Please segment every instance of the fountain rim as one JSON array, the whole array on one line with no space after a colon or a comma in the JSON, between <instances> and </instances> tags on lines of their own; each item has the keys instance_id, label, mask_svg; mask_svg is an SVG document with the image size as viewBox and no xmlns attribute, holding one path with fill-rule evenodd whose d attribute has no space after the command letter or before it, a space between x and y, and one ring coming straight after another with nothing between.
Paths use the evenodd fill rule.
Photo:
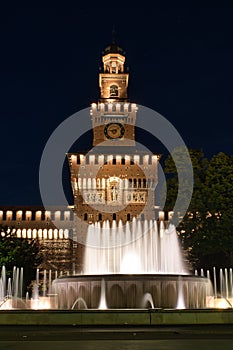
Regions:
<instances>
[{"instance_id":1,"label":"fountain rim","mask_svg":"<svg viewBox=\"0 0 233 350\"><path fill-rule=\"evenodd\" d=\"M210 281L209 277L202 276L198 276L194 274L187 274L183 273L179 274L175 273L174 274L170 273L169 274L163 273L141 273L135 274L136 273L132 274L88 274L82 275L84 274L67 275L63 275L54 280L53 283L65 282L68 281L73 282L90 280L93 281L100 281L103 279L106 281L123 280L121 281L130 280L146 280L144 281L158 280L177 281L180 279L183 281L189 280L196 281Z\"/></svg>"}]
</instances>

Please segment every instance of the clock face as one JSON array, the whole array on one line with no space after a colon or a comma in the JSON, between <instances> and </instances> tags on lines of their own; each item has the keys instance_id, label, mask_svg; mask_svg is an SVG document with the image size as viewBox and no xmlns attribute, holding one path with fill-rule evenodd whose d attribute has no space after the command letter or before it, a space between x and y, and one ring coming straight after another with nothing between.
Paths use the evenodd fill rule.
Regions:
<instances>
[{"instance_id":1,"label":"clock face","mask_svg":"<svg viewBox=\"0 0 233 350\"><path fill-rule=\"evenodd\" d=\"M119 123L110 123L106 125L104 130L105 136L109 139L119 139L123 137L125 131L123 125Z\"/></svg>"}]
</instances>

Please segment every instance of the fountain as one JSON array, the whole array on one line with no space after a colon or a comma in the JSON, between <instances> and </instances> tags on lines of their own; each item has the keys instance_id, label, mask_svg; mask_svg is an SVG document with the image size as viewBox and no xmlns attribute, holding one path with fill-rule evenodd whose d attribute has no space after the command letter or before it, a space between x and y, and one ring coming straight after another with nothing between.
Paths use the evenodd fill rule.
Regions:
<instances>
[{"instance_id":1,"label":"fountain","mask_svg":"<svg viewBox=\"0 0 233 350\"><path fill-rule=\"evenodd\" d=\"M199 274L197 270L193 274L189 274L185 268L174 227L170 225L165 229L161 221L159 231L154 220L143 224L150 228L150 239L145 246L141 243L146 239L142 234L136 241L128 242L119 246L99 248L88 246L86 250L85 261L85 274L75 275L66 275L61 272L53 271L55 278L52 282L52 271L42 271L43 277L39 280L40 272L37 268L31 298L27 291L26 296L22 295L23 275L23 269L14 267L11 279L6 277L5 266L2 266L0 281L0 310L21 309L68 309L72 310L85 309L97 309L102 310L118 308L122 309L149 308L195 309L212 308L224 309L233 307L233 273L232 268L219 268L217 279L217 268L213 267L211 280L209 270L201 269ZM104 273L97 269L93 271L92 261L96 263L96 259L102 259L101 269L105 268ZM125 229L128 233L128 238L137 232L131 232L127 224ZM111 263L113 256L118 263L118 270ZM169 273L168 266L177 266L182 269L180 271L173 268ZM144 255L146 247L155 254L146 254L146 260ZM99 226L97 235L106 235ZM89 236L93 235L93 226L90 226ZM137 227L139 223L134 220L133 227ZM137 253L142 261L137 262ZM166 238L166 246L161 241ZM109 223L104 224L111 230ZM135 266L141 269L135 272ZM152 246L152 241L157 244ZM38 287L42 284L42 290ZM175 265L170 262L176 261ZM166 250L168 254L164 255Z\"/></svg>"},{"instance_id":2,"label":"fountain","mask_svg":"<svg viewBox=\"0 0 233 350\"><path fill-rule=\"evenodd\" d=\"M81 298L89 309L104 308L141 308L145 303L145 296L150 296L150 304L157 308L203 308L207 306L206 301L212 294L212 285L209 278L202 276L196 276L188 273L184 263L175 227L171 222L166 228L161 220L159 228L157 220L147 220L141 221L134 218L131 224L127 222L124 228L120 220L118 226L114 220L111 226L108 220L101 225L97 223L90 225L87 234L87 244L85 249L84 270L83 274L78 275L62 276L53 281L53 289L58 298L58 309L70 309L77 298Z\"/></svg>"},{"instance_id":3,"label":"fountain","mask_svg":"<svg viewBox=\"0 0 233 350\"><path fill-rule=\"evenodd\" d=\"M179 135L164 118L148 109L129 102L127 93L128 83L128 74L124 69L125 58L122 49L113 43L105 49L103 59L103 72L99 76L101 100L93 104L88 112L91 116L93 132L93 149L88 153L68 153L72 189L74 197L74 216L84 221L75 227L76 234L87 238L80 243L85 245L84 270L79 274L67 275L55 273L55 278L52 282L51 272L43 271L43 281L39 283L39 270L37 270L31 299L27 296L24 302L22 295L22 287L23 271L16 267L13 272L13 279L6 281L4 267L0 281L0 307L44 309L119 309L164 308L180 309L187 308L204 308L209 306L211 298L217 298L216 276L214 276L214 294L209 276L204 277L204 270L199 274L190 274L185 266L175 227L172 223L154 220L154 193L158 178L158 163L160 156L150 152L145 147L139 149L135 139L135 126L145 130L158 138L171 153L178 145L183 147L182 163L186 159L186 171L178 171L179 182L185 181L185 191L191 201L192 173L191 161ZM91 127L85 123L88 110L84 110L85 118L80 122L79 118L71 118L56 129L48 141L42 156L40 171L40 186L42 201L53 200L55 193L60 202L58 182L54 180L62 170L56 168L55 163L63 166L64 158L60 163L54 155L54 148L49 148L65 139L64 154L71 145ZM232 271L228 276L228 271L222 270L220 274L220 295L230 306L232 294ZM74 131L75 139L67 141L63 136L69 134L69 130ZM83 222L88 224L88 230L81 230ZM39 285L42 285L42 295L40 295ZM135 117L139 110L139 118ZM58 153L62 154L62 146ZM99 149L95 154L94 148ZM186 191L189 183L190 190ZM82 131L82 135L77 134Z\"/></svg>"},{"instance_id":4,"label":"fountain","mask_svg":"<svg viewBox=\"0 0 233 350\"><path fill-rule=\"evenodd\" d=\"M49 148L61 140L61 135L70 135L69 130L75 131L73 135L76 139L65 142L65 152L83 135L86 127L88 132L90 125L86 123L91 115L93 137L92 147L89 152L67 153L70 172L70 179L73 195L73 210L75 226L74 238L77 244L85 245L84 268L82 273L57 277L52 284L52 294L56 295L58 309L84 308L93 309L137 309L149 304L153 308L201 308L207 306L206 300L212 293L209 277L191 275L186 269L181 252L175 227L172 223L155 220L155 190L158 180L158 163L160 155L152 153L135 138L136 127L148 132L162 142L171 154L178 146L183 148L182 160L185 164L185 172L177 167L179 182L185 182L186 204L178 189L178 199L173 211L181 216L184 209L191 199L193 180L192 164L187 150L181 138L171 124L166 122L162 116L149 109L130 102L128 98L128 74L124 67L125 58L122 48L114 44L106 47L103 56L103 71L99 75L100 99L76 118L70 118L68 123L63 123L56 129L46 145L42 157L40 169L40 187L42 200L45 204L56 196L59 203L63 202L63 191L54 180L58 173L54 161L54 150ZM79 265L81 257L74 255L73 266ZM163 208L160 202L159 208Z\"/></svg>"}]
</instances>

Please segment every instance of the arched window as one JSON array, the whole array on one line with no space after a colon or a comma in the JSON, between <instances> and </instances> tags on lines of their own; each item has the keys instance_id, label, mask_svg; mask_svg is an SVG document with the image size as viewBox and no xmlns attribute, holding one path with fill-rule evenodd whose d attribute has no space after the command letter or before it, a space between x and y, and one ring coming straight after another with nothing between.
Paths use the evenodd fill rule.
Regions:
<instances>
[{"instance_id":1,"label":"arched window","mask_svg":"<svg viewBox=\"0 0 233 350\"><path fill-rule=\"evenodd\" d=\"M118 86L116 85L111 85L110 88L110 97L118 97Z\"/></svg>"},{"instance_id":2,"label":"arched window","mask_svg":"<svg viewBox=\"0 0 233 350\"><path fill-rule=\"evenodd\" d=\"M88 216L87 213L84 213L84 221L87 221Z\"/></svg>"},{"instance_id":3,"label":"arched window","mask_svg":"<svg viewBox=\"0 0 233 350\"><path fill-rule=\"evenodd\" d=\"M116 213L113 213L113 220L116 220Z\"/></svg>"},{"instance_id":4,"label":"arched window","mask_svg":"<svg viewBox=\"0 0 233 350\"><path fill-rule=\"evenodd\" d=\"M98 220L101 221L102 219L102 214L100 212L98 215Z\"/></svg>"},{"instance_id":5,"label":"arched window","mask_svg":"<svg viewBox=\"0 0 233 350\"><path fill-rule=\"evenodd\" d=\"M128 213L127 216L127 221L130 221L130 213Z\"/></svg>"}]
</instances>

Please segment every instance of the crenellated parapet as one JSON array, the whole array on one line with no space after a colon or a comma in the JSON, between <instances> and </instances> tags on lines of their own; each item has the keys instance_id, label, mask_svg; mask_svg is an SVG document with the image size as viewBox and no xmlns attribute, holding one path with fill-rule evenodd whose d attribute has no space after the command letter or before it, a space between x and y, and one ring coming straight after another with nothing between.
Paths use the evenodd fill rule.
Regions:
<instances>
[{"instance_id":1,"label":"crenellated parapet","mask_svg":"<svg viewBox=\"0 0 233 350\"><path fill-rule=\"evenodd\" d=\"M153 166L157 166L157 163L160 158L160 155L154 154L142 154L144 153L138 154L92 154L91 152L86 155L77 153L68 154L69 164L72 166L88 166L88 165L92 166L96 166L100 167L104 165L113 165L118 166L122 165L126 166L133 165L139 165L143 167L152 165Z\"/></svg>"},{"instance_id":2,"label":"crenellated parapet","mask_svg":"<svg viewBox=\"0 0 233 350\"><path fill-rule=\"evenodd\" d=\"M45 210L44 208L36 207L27 207L27 208L18 206L20 207L6 207L0 208L0 225L4 226L13 227L18 237L26 238L31 239L38 238L43 240L50 239L68 239L72 238L73 220L73 212L70 210L57 210L59 209ZM58 227L56 227L56 222Z\"/></svg>"},{"instance_id":3,"label":"crenellated parapet","mask_svg":"<svg viewBox=\"0 0 233 350\"><path fill-rule=\"evenodd\" d=\"M91 115L96 112L101 114L104 113L122 113L124 116L124 113L128 113L137 112L138 109L137 104L133 103L125 102L111 102L108 101L104 102L92 103L91 108Z\"/></svg>"}]
</instances>

